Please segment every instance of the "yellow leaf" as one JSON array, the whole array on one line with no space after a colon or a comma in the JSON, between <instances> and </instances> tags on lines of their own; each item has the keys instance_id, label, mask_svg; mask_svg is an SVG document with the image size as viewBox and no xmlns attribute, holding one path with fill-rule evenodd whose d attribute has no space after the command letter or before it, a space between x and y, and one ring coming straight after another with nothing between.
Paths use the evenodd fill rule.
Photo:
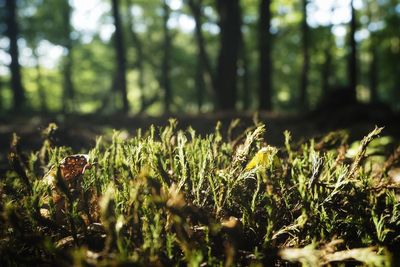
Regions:
<instances>
[{"instance_id":1,"label":"yellow leaf","mask_svg":"<svg viewBox=\"0 0 400 267\"><path fill-rule=\"evenodd\" d=\"M260 167L267 168L271 166L271 165L275 168L279 168L281 167L281 163L277 155L278 149L275 147L269 146L267 146L260 149L247 165L245 169L248 170L255 169L253 168Z\"/></svg>"}]
</instances>

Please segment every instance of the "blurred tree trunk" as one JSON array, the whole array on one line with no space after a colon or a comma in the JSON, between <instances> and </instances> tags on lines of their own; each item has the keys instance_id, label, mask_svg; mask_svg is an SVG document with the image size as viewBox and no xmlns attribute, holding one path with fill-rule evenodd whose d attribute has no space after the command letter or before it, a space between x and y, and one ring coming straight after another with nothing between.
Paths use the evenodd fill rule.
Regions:
<instances>
[{"instance_id":1,"label":"blurred tree trunk","mask_svg":"<svg viewBox=\"0 0 400 267\"><path fill-rule=\"evenodd\" d=\"M202 28L201 13L201 0L195 2L195 0L189 0L188 3L190 9L192 13L193 17L195 21L195 36L197 44L197 51L196 74L196 85L195 83L198 112L200 112L203 104L204 98L204 93L206 88L205 83L205 70L204 55L204 51L205 53L203 36L201 26Z\"/></svg>"},{"instance_id":2,"label":"blurred tree trunk","mask_svg":"<svg viewBox=\"0 0 400 267\"><path fill-rule=\"evenodd\" d=\"M200 56L198 54L198 59L196 63L196 77L195 82L196 80L195 86L196 90L197 108L199 113L201 113L202 108L204 100L204 96L206 88L205 84L204 73L204 67L203 63L199 59Z\"/></svg>"},{"instance_id":3,"label":"blurred tree trunk","mask_svg":"<svg viewBox=\"0 0 400 267\"><path fill-rule=\"evenodd\" d=\"M258 35L259 55L260 53L259 60L259 110L266 110L268 111L272 110L272 64L271 57L272 43L271 45L272 40L270 32L271 12L271 0L260 0L259 9Z\"/></svg>"},{"instance_id":4,"label":"blurred tree trunk","mask_svg":"<svg viewBox=\"0 0 400 267\"><path fill-rule=\"evenodd\" d=\"M3 97L2 93L4 86L4 82L1 76L0 77L0 110L1 112L4 108L3 103Z\"/></svg>"},{"instance_id":5,"label":"blurred tree trunk","mask_svg":"<svg viewBox=\"0 0 400 267\"><path fill-rule=\"evenodd\" d=\"M6 19L7 29L6 34L9 39L9 53L11 57L11 63L9 67L11 75L11 86L13 93L13 108L17 111L21 110L25 104L25 94L24 89L22 85L21 68L19 62L19 54L17 41L19 33L19 30L17 20L17 8L15 0L6 0L6 10L7 14Z\"/></svg>"},{"instance_id":6,"label":"blurred tree trunk","mask_svg":"<svg viewBox=\"0 0 400 267\"><path fill-rule=\"evenodd\" d=\"M144 63L144 57L143 46L141 41L138 35L135 31L134 26L134 19L132 16L131 12L132 2L131 0L126 0L127 6L127 16L129 28L129 33L130 33L133 44L136 51L135 68L137 68L138 72L138 84L140 91L140 112L143 112L145 108L145 97L144 93L145 89L145 83L144 78L145 80Z\"/></svg>"},{"instance_id":7,"label":"blurred tree trunk","mask_svg":"<svg viewBox=\"0 0 400 267\"><path fill-rule=\"evenodd\" d=\"M302 3L302 10L303 14L301 26L302 28L302 51L303 59L301 73L300 97L300 107L303 111L308 109L308 102L307 91L308 83L309 61L309 27L307 21L307 8L308 0L303 0Z\"/></svg>"},{"instance_id":8,"label":"blurred tree trunk","mask_svg":"<svg viewBox=\"0 0 400 267\"><path fill-rule=\"evenodd\" d=\"M71 31L72 33L71 24L71 17L72 9L68 1L65 0L65 5L66 10L63 14L63 20L65 29L64 30L65 36L64 47L67 52L67 54L64 60L64 63L62 71L64 80L63 83L62 109L63 113L67 113L75 110L75 105L74 101L75 95L75 90L72 76L73 62L73 42L71 38Z\"/></svg>"},{"instance_id":9,"label":"blurred tree trunk","mask_svg":"<svg viewBox=\"0 0 400 267\"><path fill-rule=\"evenodd\" d=\"M195 21L195 36L197 44L197 58L196 81L196 89L198 102L198 106L199 112L204 101L204 94L206 91L206 84L208 84L214 94L216 90L215 81L215 77L213 73L208 54L206 50L204 38L202 30L202 0L188 0L188 4L192 14Z\"/></svg>"},{"instance_id":10,"label":"blurred tree trunk","mask_svg":"<svg viewBox=\"0 0 400 267\"><path fill-rule=\"evenodd\" d=\"M378 89L378 83L379 75L378 62L377 43L378 45L376 33L370 31L370 35L369 52L371 57L371 61L369 67L369 79L370 99L370 103L375 103L379 102ZM378 19L379 13L372 5L377 4L375 3L371 2L367 4L367 15L369 19L369 23L371 24Z\"/></svg>"},{"instance_id":11,"label":"blurred tree trunk","mask_svg":"<svg viewBox=\"0 0 400 267\"><path fill-rule=\"evenodd\" d=\"M36 82L39 96L40 100L40 109L42 113L46 113L48 110L47 104L46 101L46 96L44 88L42 82L42 75L40 63L40 57L36 51L36 47L31 50L33 51L33 55L35 59L36 63L35 67L36 71Z\"/></svg>"},{"instance_id":12,"label":"blurred tree trunk","mask_svg":"<svg viewBox=\"0 0 400 267\"><path fill-rule=\"evenodd\" d=\"M378 65L377 52L375 44L371 39L371 45L370 50L371 56L371 60L369 72L370 84L370 101L371 103L375 103L379 102L377 86L378 86Z\"/></svg>"},{"instance_id":13,"label":"blurred tree trunk","mask_svg":"<svg viewBox=\"0 0 400 267\"><path fill-rule=\"evenodd\" d=\"M72 42L69 42L66 47L67 53L64 63L63 70L64 81L63 88L63 100L62 98L63 106L63 113L67 113L76 109L73 107L75 106L74 102L75 92L72 76L72 68L73 64L72 51Z\"/></svg>"},{"instance_id":14,"label":"blurred tree trunk","mask_svg":"<svg viewBox=\"0 0 400 267\"><path fill-rule=\"evenodd\" d=\"M5 86L5 81L4 81L2 76L0 76L0 111L4 110L5 109L4 106L4 101L2 91L4 90ZM0 62L0 68L5 67L5 66L4 62ZM0 51L1 52L4 50L2 49Z\"/></svg>"},{"instance_id":15,"label":"blurred tree trunk","mask_svg":"<svg viewBox=\"0 0 400 267\"><path fill-rule=\"evenodd\" d=\"M242 75L241 73L242 79L242 96L243 110L249 110L252 93L252 91L249 85L250 76L249 73L249 61L247 53L246 44L243 37L243 35L241 32L240 39L240 55L241 61Z\"/></svg>"},{"instance_id":16,"label":"blurred tree trunk","mask_svg":"<svg viewBox=\"0 0 400 267\"><path fill-rule=\"evenodd\" d=\"M357 50L355 37L356 27L356 13L354 7L354 0L351 0L351 17L350 24L349 43L350 47L349 62L348 66L349 84L349 88L351 91L351 99L350 100L354 102L356 101L356 97L357 75Z\"/></svg>"},{"instance_id":17,"label":"blurred tree trunk","mask_svg":"<svg viewBox=\"0 0 400 267\"><path fill-rule=\"evenodd\" d=\"M112 13L113 15L115 28L114 41L116 57L116 61L117 67L116 74L115 78L116 80L114 84L115 88L114 87L115 92L119 92L121 97L122 103L122 112L126 114L129 110L129 106L127 94L126 68L126 61L124 43L123 37L123 33L119 8L119 0L112 0Z\"/></svg>"},{"instance_id":18,"label":"blurred tree trunk","mask_svg":"<svg viewBox=\"0 0 400 267\"><path fill-rule=\"evenodd\" d=\"M242 106L241 109L245 111L249 109L250 105L251 94L252 94L251 90L249 86L249 70L248 72L249 65L249 61L247 55L246 44L243 32L242 33L242 29L240 32L239 41L239 58L238 75L240 76L241 86L241 90L239 98L241 101ZM239 23L240 27L243 25L242 14L242 9L240 5L239 8L239 19L240 19Z\"/></svg>"},{"instance_id":19,"label":"blurred tree trunk","mask_svg":"<svg viewBox=\"0 0 400 267\"><path fill-rule=\"evenodd\" d=\"M163 0L163 6L162 4L163 12L163 32L164 36L163 47L164 52L162 62L161 74L162 86L164 90L164 111L168 114L170 111L170 107L172 99L172 93L170 77L170 71L171 49L171 39L170 32L168 28L168 22L170 15L170 8L168 5L167 0Z\"/></svg>"},{"instance_id":20,"label":"blurred tree trunk","mask_svg":"<svg viewBox=\"0 0 400 267\"><path fill-rule=\"evenodd\" d=\"M220 36L220 47L218 59L217 74L217 101L219 110L234 110L235 108L237 93L237 68L240 39L240 19L239 0L217 0L217 7L219 16Z\"/></svg>"},{"instance_id":21,"label":"blurred tree trunk","mask_svg":"<svg viewBox=\"0 0 400 267\"><path fill-rule=\"evenodd\" d=\"M322 94L323 96L327 96L330 86L330 79L332 71L332 55L330 47L327 47L324 52L324 56L325 60L322 66L321 70L322 90Z\"/></svg>"}]
</instances>

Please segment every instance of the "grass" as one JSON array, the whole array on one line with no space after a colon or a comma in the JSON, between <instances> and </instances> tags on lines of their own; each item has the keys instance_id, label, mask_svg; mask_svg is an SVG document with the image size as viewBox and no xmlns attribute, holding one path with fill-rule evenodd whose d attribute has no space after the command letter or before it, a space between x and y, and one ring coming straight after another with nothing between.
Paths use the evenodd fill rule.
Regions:
<instances>
[{"instance_id":1,"label":"grass","mask_svg":"<svg viewBox=\"0 0 400 267\"><path fill-rule=\"evenodd\" d=\"M0 181L0 266L42 265L73 266L253 266L333 266L394 266L397 262L396 253L400 246L400 217L399 186L388 173L399 163L400 147L388 153L388 142L392 148L395 141L379 136L383 128L376 128L361 141L349 145L346 131L332 132L325 136L297 144L291 142L290 133L284 132L285 144L282 148L271 147L264 138L265 125L256 125L235 137L232 133L237 121L228 129L228 138L224 138L219 123L212 134L200 137L191 127L185 131L176 130L177 120L170 119L169 126L162 128L152 127L146 132L139 131L130 139L123 131L98 138L95 146L88 152L90 167L84 173L69 181L64 179L60 164L63 158L74 153L69 147L54 147L52 137L57 127L52 124L43 134L43 146L39 151L29 152L20 151L16 134L11 142L9 155L10 169Z\"/></svg>"}]
</instances>

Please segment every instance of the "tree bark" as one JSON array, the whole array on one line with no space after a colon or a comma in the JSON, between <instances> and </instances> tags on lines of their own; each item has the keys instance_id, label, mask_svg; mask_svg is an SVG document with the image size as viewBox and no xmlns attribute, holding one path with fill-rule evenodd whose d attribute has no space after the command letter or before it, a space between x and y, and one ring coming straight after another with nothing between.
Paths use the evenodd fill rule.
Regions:
<instances>
[{"instance_id":1,"label":"tree bark","mask_svg":"<svg viewBox=\"0 0 400 267\"><path fill-rule=\"evenodd\" d=\"M72 51L72 42L65 47L67 51L67 53L64 64L63 71L64 80L63 89L63 100L62 98L63 106L63 113L67 113L73 111L75 106L74 102L75 92L74 85L72 77L72 68L73 64Z\"/></svg>"},{"instance_id":2,"label":"tree bark","mask_svg":"<svg viewBox=\"0 0 400 267\"><path fill-rule=\"evenodd\" d=\"M75 105L74 101L75 95L75 90L72 76L73 64L73 42L70 35L72 31L71 26L71 16L72 10L67 0L66 2L66 7L67 11L63 15L64 24L65 30L65 36L64 47L67 52L67 54L64 60L64 63L62 71L63 75L63 88L62 109L63 113L67 113L75 110Z\"/></svg>"},{"instance_id":3,"label":"tree bark","mask_svg":"<svg viewBox=\"0 0 400 267\"><path fill-rule=\"evenodd\" d=\"M303 18L302 19L302 50L303 60L301 73L300 96L300 107L303 111L308 109L308 101L307 92L308 82L309 60L309 29L307 21L307 8L308 0L303 0L302 5Z\"/></svg>"},{"instance_id":4,"label":"tree bark","mask_svg":"<svg viewBox=\"0 0 400 267\"><path fill-rule=\"evenodd\" d=\"M252 93L252 91L249 85L250 78L249 71L249 61L247 53L246 44L243 37L243 34L241 34L240 49L241 64L242 72L242 104L243 104L242 108L244 111L249 110Z\"/></svg>"},{"instance_id":5,"label":"tree bark","mask_svg":"<svg viewBox=\"0 0 400 267\"><path fill-rule=\"evenodd\" d=\"M0 77L0 110L1 112L4 108L3 103L3 98L2 91L4 87L4 82L1 76Z\"/></svg>"},{"instance_id":6,"label":"tree bark","mask_svg":"<svg viewBox=\"0 0 400 267\"><path fill-rule=\"evenodd\" d=\"M259 51L259 90L258 94L259 96L259 102L258 106L259 110L263 110L268 111L272 110L272 62L271 57L272 43L271 45L272 40L270 32L271 12L271 0L260 0L259 9L258 35L259 37L258 41Z\"/></svg>"},{"instance_id":7,"label":"tree bark","mask_svg":"<svg viewBox=\"0 0 400 267\"><path fill-rule=\"evenodd\" d=\"M15 111L19 111L22 109L26 102L24 89L22 83L21 71L21 67L19 63L19 54L17 41L19 33L19 29L17 21L17 8L15 0L6 0L6 4L7 14L6 19L7 29L6 34L9 39L9 53L11 57L11 63L9 67L11 75L11 86L13 93L13 107Z\"/></svg>"},{"instance_id":8,"label":"tree bark","mask_svg":"<svg viewBox=\"0 0 400 267\"><path fill-rule=\"evenodd\" d=\"M114 44L116 56L116 62L117 68L115 77L116 79L114 91L121 93L120 94L122 102L122 107L121 111L126 114L129 110L129 104L127 94L126 68L126 60L124 42L123 37L123 33L120 15L119 8L119 0L112 0L112 12L114 20L115 29L114 40Z\"/></svg>"},{"instance_id":9,"label":"tree bark","mask_svg":"<svg viewBox=\"0 0 400 267\"><path fill-rule=\"evenodd\" d=\"M216 82L214 73L212 69L209 57L206 49L203 32L202 31L202 0L189 0L188 4L193 16L195 23L195 37L197 45L197 57L196 82L196 87L198 102L198 107L200 111L203 102L204 94L206 91L206 84L211 90L212 94L215 94L216 90Z\"/></svg>"},{"instance_id":10,"label":"tree bark","mask_svg":"<svg viewBox=\"0 0 400 267\"><path fill-rule=\"evenodd\" d=\"M201 60L199 60L199 55L196 64L196 82L195 84L196 92L197 108L199 113L201 113L202 108L204 100L204 93L206 89L204 75L204 65L203 65Z\"/></svg>"},{"instance_id":11,"label":"tree bark","mask_svg":"<svg viewBox=\"0 0 400 267\"><path fill-rule=\"evenodd\" d=\"M357 75L357 50L355 37L356 27L356 13L354 7L354 1L352 0L351 3L351 15L350 26L349 41L350 49L348 70L349 78L349 87L351 91L351 95L352 99L351 100L355 102L356 101L356 97Z\"/></svg>"},{"instance_id":12,"label":"tree bark","mask_svg":"<svg viewBox=\"0 0 400 267\"><path fill-rule=\"evenodd\" d=\"M377 54L375 43L371 41L371 44L370 51L372 59L371 60L369 72L370 80L370 101L371 103L375 103L379 102L378 93L378 58L377 60L378 52Z\"/></svg>"},{"instance_id":13,"label":"tree bark","mask_svg":"<svg viewBox=\"0 0 400 267\"><path fill-rule=\"evenodd\" d=\"M161 74L162 86L164 90L164 111L169 114L170 110L170 107L172 99L172 92L170 78L170 71L171 49L171 39L170 32L167 25L170 15L170 9L168 5L167 0L163 0L163 31L164 37L163 46L164 54L163 54Z\"/></svg>"},{"instance_id":14,"label":"tree bark","mask_svg":"<svg viewBox=\"0 0 400 267\"><path fill-rule=\"evenodd\" d=\"M35 70L36 68L36 83L40 100L40 109L42 113L46 113L48 110L47 104L46 101L46 96L44 88L42 82L42 75L40 63L40 57L36 51L36 48L33 48L33 55L35 59L36 63Z\"/></svg>"},{"instance_id":15,"label":"tree bark","mask_svg":"<svg viewBox=\"0 0 400 267\"><path fill-rule=\"evenodd\" d=\"M321 73L322 87L323 96L327 96L330 86L330 77L332 70L331 71L332 63L332 57L331 50L328 46L328 48L326 48L324 52L325 60L321 69Z\"/></svg>"},{"instance_id":16,"label":"tree bark","mask_svg":"<svg viewBox=\"0 0 400 267\"><path fill-rule=\"evenodd\" d=\"M145 58L143 50L143 45L137 33L135 32L134 27L134 20L131 13L130 9L132 5L132 1L131 0L127 0L127 16L129 28L129 31L134 47L136 51L135 68L137 69L138 73L138 84L140 91L140 111L142 112L144 111L145 103L146 102L144 93L145 89L145 84L144 77L145 79L144 64Z\"/></svg>"},{"instance_id":17,"label":"tree bark","mask_svg":"<svg viewBox=\"0 0 400 267\"><path fill-rule=\"evenodd\" d=\"M377 38L376 34L373 32L370 33L370 37L369 52L371 57L371 61L369 67L369 79L370 99L370 103L379 103L378 88L379 73L378 64ZM375 17L379 14L374 13L376 12L372 7L370 2L368 5L367 3L367 15L369 19L369 23L373 23L377 18Z\"/></svg>"},{"instance_id":18,"label":"tree bark","mask_svg":"<svg viewBox=\"0 0 400 267\"><path fill-rule=\"evenodd\" d=\"M203 105L204 97L204 92L206 87L205 82L205 65L203 57L204 49L204 43L202 31L201 26L202 28L201 15L201 7L198 1L193 0L189 0L188 3L190 9L193 15L195 22L195 35L197 46L197 51L196 74L196 82L195 86L196 90L196 95L198 112L200 113Z\"/></svg>"},{"instance_id":19,"label":"tree bark","mask_svg":"<svg viewBox=\"0 0 400 267\"><path fill-rule=\"evenodd\" d=\"M235 107L237 95L237 64L239 51L240 35L240 19L239 0L217 0L217 6L219 15L220 33L220 47L218 59L217 74L217 102L218 104L217 109L222 110L235 110Z\"/></svg>"}]
</instances>

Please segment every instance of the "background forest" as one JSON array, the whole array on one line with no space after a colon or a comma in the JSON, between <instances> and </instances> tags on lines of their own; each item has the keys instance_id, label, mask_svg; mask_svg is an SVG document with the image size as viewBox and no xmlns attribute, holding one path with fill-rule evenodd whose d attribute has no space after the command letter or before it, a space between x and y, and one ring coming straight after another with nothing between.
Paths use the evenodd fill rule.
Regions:
<instances>
[{"instance_id":1,"label":"background forest","mask_svg":"<svg viewBox=\"0 0 400 267\"><path fill-rule=\"evenodd\" d=\"M310 110L327 100L337 97L342 101L370 103L386 103L394 110L399 110L400 60L400 2L396 0L342 0L338 1L316 0L214 0L84 0L0 0L0 113L18 112L69 113L96 113L109 114L119 112L132 114L145 113L152 115L183 112L191 114L227 110L250 111L259 110L292 112Z\"/></svg>"}]
</instances>

